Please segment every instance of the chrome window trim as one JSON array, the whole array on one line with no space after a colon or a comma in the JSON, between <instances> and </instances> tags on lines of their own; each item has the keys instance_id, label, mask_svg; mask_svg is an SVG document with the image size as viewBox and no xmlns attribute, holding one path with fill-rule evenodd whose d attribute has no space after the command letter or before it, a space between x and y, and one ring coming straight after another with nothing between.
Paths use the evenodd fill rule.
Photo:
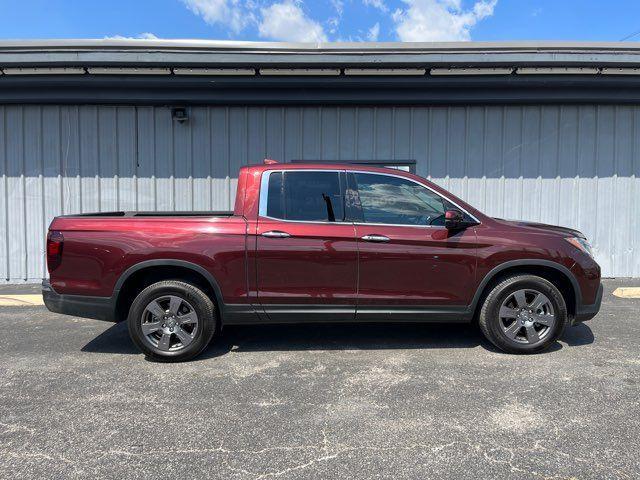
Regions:
<instances>
[{"instance_id":1,"label":"chrome window trim","mask_svg":"<svg viewBox=\"0 0 640 480\"><path fill-rule=\"evenodd\" d=\"M352 222L345 222L287 220L266 215L267 210L268 184L271 173L293 171L295 170L282 167L263 171L261 181L259 199L259 217L283 222L294 223L326 224L335 225L344 224L366 226L366 225L423 228L445 228L444 226L432 225L392 224L384 223ZM448 197L441 194L427 185L413 179L391 173L372 172L363 170L351 169L294 169L299 171L314 172L355 173L393 177L409 181L425 188L432 192L439 197L444 199L459 209L479 224L481 224L480 220L478 219Z\"/></svg>"}]
</instances>

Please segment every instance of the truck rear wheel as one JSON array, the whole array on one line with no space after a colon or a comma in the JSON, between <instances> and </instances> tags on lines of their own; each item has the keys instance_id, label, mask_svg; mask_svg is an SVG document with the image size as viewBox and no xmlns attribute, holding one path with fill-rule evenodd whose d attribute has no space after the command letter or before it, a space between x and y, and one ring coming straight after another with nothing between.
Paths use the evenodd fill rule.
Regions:
<instances>
[{"instance_id":1,"label":"truck rear wheel","mask_svg":"<svg viewBox=\"0 0 640 480\"><path fill-rule=\"evenodd\" d=\"M153 284L144 289L135 299L131 307L127 321L130 335L133 341L149 359L164 362L173 362L189 360L201 353L208 345L216 330L216 320L214 304L206 294L195 286L181 281L169 280Z\"/></svg>"},{"instance_id":2,"label":"truck rear wheel","mask_svg":"<svg viewBox=\"0 0 640 480\"><path fill-rule=\"evenodd\" d=\"M548 280L534 275L516 275L504 279L492 288L482 306L479 317L479 325L486 338L497 347L509 353L535 353L545 350L561 336L567 323L567 308L561 292Z\"/></svg>"}]
</instances>

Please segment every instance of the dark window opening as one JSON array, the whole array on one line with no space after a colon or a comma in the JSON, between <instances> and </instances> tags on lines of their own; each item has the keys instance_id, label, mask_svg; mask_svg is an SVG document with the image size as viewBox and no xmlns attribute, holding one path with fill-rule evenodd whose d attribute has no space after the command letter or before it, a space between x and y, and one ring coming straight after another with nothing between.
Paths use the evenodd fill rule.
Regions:
<instances>
[{"instance_id":1,"label":"dark window opening","mask_svg":"<svg viewBox=\"0 0 640 480\"><path fill-rule=\"evenodd\" d=\"M344 220L344 204L341 192L339 172L301 171L290 171L288 172L272 172L269 178L267 208L267 216L280 219L299 221L324 221L331 222Z\"/></svg>"}]
</instances>

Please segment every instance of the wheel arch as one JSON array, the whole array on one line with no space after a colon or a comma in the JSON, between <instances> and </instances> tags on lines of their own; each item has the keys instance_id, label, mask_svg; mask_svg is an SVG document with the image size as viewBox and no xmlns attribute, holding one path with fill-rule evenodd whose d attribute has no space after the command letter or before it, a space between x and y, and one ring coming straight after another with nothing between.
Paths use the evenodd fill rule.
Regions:
<instances>
[{"instance_id":1,"label":"wheel arch","mask_svg":"<svg viewBox=\"0 0 640 480\"><path fill-rule=\"evenodd\" d=\"M140 262L130 267L119 277L114 289L116 320L120 321L126 319L132 301L143 288L157 281L166 280L178 280L189 281L202 289L211 299L217 307L218 316L224 304L222 294L218 283L213 275L203 267L194 263L177 259L157 259Z\"/></svg>"},{"instance_id":2,"label":"wheel arch","mask_svg":"<svg viewBox=\"0 0 640 480\"><path fill-rule=\"evenodd\" d=\"M552 261L539 259L519 259L505 262L495 267L483 278L474 295L471 306L471 310L475 320L484 300L493 286L502 279L511 274L533 274L551 281L561 292L567 305L567 311L570 317L575 316L577 307L581 303L581 290L575 277L567 267Z\"/></svg>"}]
</instances>

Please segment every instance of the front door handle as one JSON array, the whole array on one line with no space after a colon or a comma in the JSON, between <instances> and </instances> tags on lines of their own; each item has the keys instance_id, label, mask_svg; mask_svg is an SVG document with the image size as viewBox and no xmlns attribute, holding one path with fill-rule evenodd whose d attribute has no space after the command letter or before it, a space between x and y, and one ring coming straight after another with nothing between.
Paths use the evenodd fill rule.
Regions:
<instances>
[{"instance_id":1,"label":"front door handle","mask_svg":"<svg viewBox=\"0 0 640 480\"><path fill-rule=\"evenodd\" d=\"M289 233L281 231L273 230L269 231L262 233L263 238L264 237L271 238L288 238L292 236Z\"/></svg>"},{"instance_id":2,"label":"front door handle","mask_svg":"<svg viewBox=\"0 0 640 480\"><path fill-rule=\"evenodd\" d=\"M389 237L382 235L374 234L370 234L372 235L366 235L360 238L363 240L368 242L381 243L385 243L390 241Z\"/></svg>"}]
</instances>

